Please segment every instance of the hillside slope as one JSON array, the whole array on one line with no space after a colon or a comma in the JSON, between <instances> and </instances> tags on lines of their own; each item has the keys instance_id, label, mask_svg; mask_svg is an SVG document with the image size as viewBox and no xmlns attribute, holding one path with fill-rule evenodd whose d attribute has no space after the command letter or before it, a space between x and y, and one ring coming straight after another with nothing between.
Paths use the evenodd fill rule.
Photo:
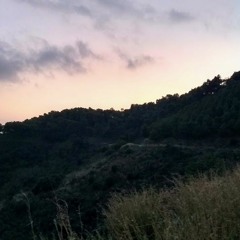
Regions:
<instances>
[{"instance_id":1,"label":"hillside slope","mask_svg":"<svg viewBox=\"0 0 240 240\"><path fill-rule=\"evenodd\" d=\"M56 216L56 207L53 200L57 198L66 200L69 205L69 211L73 224L73 228L80 232L79 217L76 212L80 205L82 219L87 229L92 229L102 220L100 209L106 202L112 192L130 191L134 189L140 189L145 186L168 187L172 184L169 180L174 176L186 176L214 170L220 173L229 168L233 168L240 160L239 142L240 134L240 72L236 72L230 79L223 80L218 76L206 82L201 86L183 95L168 95L153 103L149 103L141 105L132 105L130 109L121 111L77 108L58 112L53 111L38 117L20 122L9 122L0 128L0 144L0 238L7 240L18 239L31 239L29 222L26 203L21 192L27 193L30 202L35 231L50 234L54 228L53 220Z\"/></svg>"}]
</instances>

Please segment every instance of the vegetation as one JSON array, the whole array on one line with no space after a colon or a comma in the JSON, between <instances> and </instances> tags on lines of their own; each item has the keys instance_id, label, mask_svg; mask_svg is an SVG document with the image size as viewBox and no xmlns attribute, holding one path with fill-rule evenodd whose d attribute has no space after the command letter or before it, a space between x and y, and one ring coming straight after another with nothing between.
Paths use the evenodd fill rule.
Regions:
<instances>
[{"instance_id":1,"label":"vegetation","mask_svg":"<svg viewBox=\"0 0 240 240\"><path fill-rule=\"evenodd\" d=\"M78 108L57 112L53 111L38 117L20 122L9 122L4 125L0 125L0 238L6 240L18 239L23 240L33 239L33 232L37 236L41 233L47 238L51 238L56 229L56 207L59 202L55 199L62 199L62 204L66 202L72 234L76 232L86 237L86 232L90 232L100 226L104 229L104 216L101 211L106 204L112 193L139 191L144 188L152 187L156 189L170 189L174 186L171 179L177 176L185 178L213 171L221 175L228 169L234 169L239 162L240 156L239 142L240 138L240 71L233 74L231 78L223 80L219 75L200 86L183 95L169 95L152 103L140 105L132 105L130 109L122 111ZM78 208L81 213L81 222L85 225L84 230L79 222ZM157 191L152 191L149 195L158 195ZM142 195L136 193L136 197L145 195L143 191ZM163 195L168 195L166 190Z\"/></svg>"},{"instance_id":2,"label":"vegetation","mask_svg":"<svg viewBox=\"0 0 240 240\"><path fill-rule=\"evenodd\" d=\"M69 217L67 211L64 212L64 216L65 222L58 222L59 226L64 226L68 230L65 238L57 226L57 239L78 240L157 240L170 240L177 239L182 240L191 239L202 240L209 239L214 240L223 239L239 239L240 235L240 168L239 166L232 172L227 172L222 176L218 176L213 173L183 180L175 179L173 188L158 190L151 188L128 194L114 194L109 201L104 211L105 220L104 223L105 229L103 234L98 231L94 234L88 234L84 237L72 232ZM62 206L66 207L67 205L64 201ZM60 206L58 214L62 210ZM59 209L59 202L57 206Z\"/></svg>"},{"instance_id":3,"label":"vegetation","mask_svg":"<svg viewBox=\"0 0 240 240\"><path fill-rule=\"evenodd\" d=\"M158 239L170 240L177 239L181 240L192 239L200 240L209 239L213 240L222 239L240 239L240 169L239 167L233 172L225 175L221 177L213 175L190 179L190 181L185 182L177 180L174 188L159 191L151 189L132 193L126 196L122 195L114 195L110 201L105 212L107 229L110 237L104 238L118 240L122 239L131 240L151 240Z\"/></svg>"}]
</instances>

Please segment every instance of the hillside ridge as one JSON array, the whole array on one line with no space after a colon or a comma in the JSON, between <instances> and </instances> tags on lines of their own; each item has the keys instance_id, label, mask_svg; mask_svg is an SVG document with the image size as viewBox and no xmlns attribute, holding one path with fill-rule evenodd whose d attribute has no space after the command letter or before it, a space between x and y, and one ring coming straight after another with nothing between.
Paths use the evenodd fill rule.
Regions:
<instances>
[{"instance_id":1,"label":"hillside ridge","mask_svg":"<svg viewBox=\"0 0 240 240\"><path fill-rule=\"evenodd\" d=\"M9 122L0 127L0 180L0 238L6 240L32 240L26 203L22 197L22 193L26 194L31 205L31 212L35 231L50 237L55 228L53 220L56 216L56 206L53 199L62 199L68 203L69 213L74 231L79 232L83 231L79 225L79 217L76 213L77 209L81 208L81 218L85 227L84 232L93 230L104 222L101 210L106 204L112 193L121 192L126 193L144 188L148 186L152 186L158 189L172 187L172 178L179 177L186 178L204 173L216 172L220 174L229 169L234 169L240 162L240 72L236 72L228 79L224 80L217 76L198 87L181 96L177 94L165 96L154 103L148 103L140 105L134 104L130 109L121 111L77 108L64 110L60 112L53 111L44 115L20 122Z\"/></svg>"}]
</instances>

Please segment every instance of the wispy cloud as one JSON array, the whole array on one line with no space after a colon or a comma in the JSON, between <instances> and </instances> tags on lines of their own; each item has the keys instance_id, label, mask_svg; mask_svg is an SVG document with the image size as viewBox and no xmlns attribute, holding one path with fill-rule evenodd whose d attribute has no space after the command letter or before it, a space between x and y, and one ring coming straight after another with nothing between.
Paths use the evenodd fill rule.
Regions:
<instances>
[{"instance_id":1,"label":"wispy cloud","mask_svg":"<svg viewBox=\"0 0 240 240\"><path fill-rule=\"evenodd\" d=\"M77 45L78 51L80 55L83 59L86 58L90 58L101 59L103 58L99 55L98 55L91 50L86 43L82 42L83 41L78 41L76 45Z\"/></svg>"},{"instance_id":2,"label":"wispy cloud","mask_svg":"<svg viewBox=\"0 0 240 240\"><path fill-rule=\"evenodd\" d=\"M140 55L133 57L131 57L124 53L118 49L117 48L116 52L120 58L120 59L124 61L125 63L126 68L130 70L134 70L138 68L142 67L146 65L154 63L155 59L152 56L148 55Z\"/></svg>"},{"instance_id":3,"label":"wispy cloud","mask_svg":"<svg viewBox=\"0 0 240 240\"><path fill-rule=\"evenodd\" d=\"M152 18L151 14L157 14L156 10L148 4L140 4L134 1L130 0L123 0L119 1L115 0L93 0L89 1L83 0L78 2L73 0L64 1L58 0L14 0L20 3L24 3L30 5L34 7L63 12L67 13L71 13L78 14L84 16L90 17L93 21L98 21L108 16L116 16L116 14L120 16L127 16L130 18L146 19L148 20Z\"/></svg>"},{"instance_id":4,"label":"wispy cloud","mask_svg":"<svg viewBox=\"0 0 240 240\"><path fill-rule=\"evenodd\" d=\"M84 60L89 58L96 59L101 59L101 57L93 52L85 42L79 41L72 46L68 45L61 47L51 45L44 40L42 47L38 49L33 50L29 50L26 52L21 51L14 48L8 44L0 41L0 81L14 81L19 80L21 73L28 72L36 73L37 72L43 73L48 72L48 73L55 70L63 71L69 74L84 73L88 72L87 71Z\"/></svg>"},{"instance_id":5,"label":"wispy cloud","mask_svg":"<svg viewBox=\"0 0 240 240\"><path fill-rule=\"evenodd\" d=\"M98 5L99 6L108 10L111 10L115 12L115 13L119 13L123 15L139 16L143 13L144 9L144 7L138 7L138 6L134 4L134 1L124 0L119 1L111 0L94 0Z\"/></svg>"},{"instance_id":6,"label":"wispy cloud","mask_svg":"<svg viewBox=\"0 0 240 240\"><path fill-rule=\"evenodd\" d=\"M76 73L79 72L85 72L86 70L83 65L83 64L79 58L78 59L78 54L75 47L70 46L66 46L62 48L59 48L55 46L51 46L49 45L42 49L33 53L30 58L28 55L26 58L28 63L26 67L28 68L32 66L34 70L39 71L43 71L51 69L57 69L62 70L70 74Z\"/></svg>"},{"instance_id":7,"label":"wispy cloud","mask_svg":"<svg viewBox=\"0 0 240 240\"><path fill-rule=\"evenodd\" d=\"M17 60L11 59L7 59L6 57L2 56L0 56L0 81L14 81L18 79L18 72L22 70L23 66L22 67L22 62Z\"/></svg>"},{"instance_id":8,"label":"wispy cloud","mask_svg":"<svg viewBox=\"0 0 240 240\"><path fill-rule=\"evenodd\" d=\"M140 1L126 0L90 0L92 1L84 0L80 1L70 0L65 1L59 0L13 0L20 3L24 3L30 5L34 7L72 14L77 14L84 17L87 17L92 20L95 26L99 26L103 27L111 23L122 19L123 16L128 19L142 21L158 23L169 23L169 21L176 24L186 22L192 21L196 18L190 13L186 12L177 10L173 8L166 12L162 9L160 3L153 5L153 3L144 3ZM117 15L121 18L116 18Z\"/></svg>"},{"instance_id":9,"label":"wispy cloud","mask_svg":"<svg viewBox=\"0 0 240 240\"><path fill-rule=\"evenodd\" d=\"M18 73L21 72L24 67L25 63L25 61L21 53L17 51L6 43L4 42L0 42L0 81L14 81L18 79Z\"/></svg>"},{"instance_id":10,"label":"wispy cloud","mask_svg":"<svg viewBox=\"0 0 240 240\"><path fill-rule=\"evenodd\" d=\"M57 11L74 13L79 14L85 16L90 16L92 15L91 11L88 7L81 4L72 3L74 2L72 1L62 1L44 0L15 0L21 3L25 3L35 7L43 8Z\"/></svg>"},{"instance_id":11,"label":"wispy cloud","mask_svg":"<svg viewBox=\"0 0 240 240\"><path fill-rule=\"evenodd\" d=\"M142 55L131 59L132 58L127 59L127 68L130 69L134 69L138 68L147 64L153 63L154 62L154 58L150 56L146 55Z\"/></svg>"},{"instance_id":12,"label":"wispy cloud","mask_svg":"<svg viewBox=\"0 0 240 240\"><path fill-rule=\"evenodd\" d=\"M169 10L168 16L171 22L176 23L186 22L193 21L195 19L194 16L193 16L189 13L180 11L173 9L170 12Z\"/></svg>"}]
</instances>

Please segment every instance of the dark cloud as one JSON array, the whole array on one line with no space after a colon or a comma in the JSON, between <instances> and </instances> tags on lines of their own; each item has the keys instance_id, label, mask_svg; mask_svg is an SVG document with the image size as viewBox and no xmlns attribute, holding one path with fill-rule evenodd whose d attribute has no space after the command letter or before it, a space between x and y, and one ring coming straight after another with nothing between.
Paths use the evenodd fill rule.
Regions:
<instances>
[{"instance_id":1,"label":"dark cloud","mask_svg":"<svg viewBox=\"0 0 240 240\"><path fill-rule=\"evenodd\" d=\"M187 22L195 20L194 19L194 18L191 14L184 12L178 11L174 9L172 9L168 14L170 21L174 22L175 23Z\"/></svg>"},{"instance_id":2,"label":"dark cloud","mask_svg":"<svg viewBox=\"0 0 240 240\"><path fill-rule=\"evenodd\" d=\"M24 60L22 54L21 54L17 51L16 51L12 48L6 43L4 42L0 42L0 81L14 81L18 79L18 72L22 71L22 70L24 67Z\"/></svg>"},{"instance_id":3,"label":"dark cloud","mask_svg":"<svg viewBox=\"0 0 240 240\"><path fill-rule=\"evenodd\" d=\"M127 69L134 70L138 68L154 62L154 58L148 55L143 55L137 56L132 58L127 55L119 50L117 48L116 52L121 59L125 62L126 66Z\"/></svg>"},{"instance_id":4,"label":"dark cloud","mask_svg":"<svg viewBox=\"0 0 240 240\"><path fill-rule=\"evenodd\" d=\"M84 65L85 59L89 58L100 59L84 42L79 41L73 46L68 45L61 48L56 46L49 45L45 40L43 46L37 50L33 50L26 52L22 52L15 49L6 43L0 42L0 81L14 81L18 80L21 73L28 72L36 73L39 72L43 73L48 72L48 73L54 70L60 70L65 72L69 74L81 73L85 73L87 70Z\"/></svg>"},{"instance_id":5,"label":"dark cloud","mask_svg":"<svg viewBox=\"0 0 240 240\"><path fill-rule=\"evenodd\" d=\"M64 71L70 74L82 72L86 71L81 60L78 55L76 49L70 46L67 46L62 49L55 46L46 46L46 47L33 54L28 61L28 66L30 66L37 71L44 71L47 69L59 69Z\"/></svg>"},{"instance_id":6,"label":"dark cloud","mask_svg":"<svg viewBox=\"0 0 240 240\"><path fill-rule=\"evenodd\" d=\"M0 56L0 81L14 81L18 79L18 72L22 70L23 66L21 61L17 61L13 59L8 59L3 56Z\"/></svg>"},{"instance_id":7,"label":"dark cloud","mask_svg":"<svg viewBox=\"0 0 240 240\"><path fill-rule=\"evenodd\" d=\"M127 59L127 68L130 69L135 69L150 63L153 63L154 61L154 60L151 56L143 55L144 56L139 56L132 59Z\"/></svg>"},{"instance_id":8,"label":"dark cloud","mask_svg":"<svg viewBox=\"0 0 240 240\"><path fill-rule=\"evenodd\" d=\"M97 59L101 59L101 56L100 56L96 54L89 48L87 44L81 41L78 41L77 44L78 49L79 53L82 58L87 58L91 57Z\"/></svg>"}]
</instances>

